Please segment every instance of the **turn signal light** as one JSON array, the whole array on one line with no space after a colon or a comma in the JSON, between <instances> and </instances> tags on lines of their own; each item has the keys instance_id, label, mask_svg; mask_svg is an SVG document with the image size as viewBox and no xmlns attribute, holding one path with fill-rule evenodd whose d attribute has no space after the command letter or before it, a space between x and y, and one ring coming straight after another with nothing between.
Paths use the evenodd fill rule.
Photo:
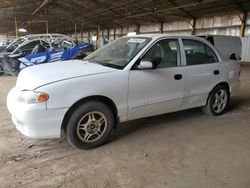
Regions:
<instances>
[{"instance_id":1,"label":"turn signal light","mask_svg":"<svg viewBox=\"0 0 250 188\"><path fill-rule=\"evenodd\" d=\"M49 96L48 94L44 93L39 93L41 94L37 97L37 101L40 102L44 102L48 100Z\"/></svg>"}]
</instances>

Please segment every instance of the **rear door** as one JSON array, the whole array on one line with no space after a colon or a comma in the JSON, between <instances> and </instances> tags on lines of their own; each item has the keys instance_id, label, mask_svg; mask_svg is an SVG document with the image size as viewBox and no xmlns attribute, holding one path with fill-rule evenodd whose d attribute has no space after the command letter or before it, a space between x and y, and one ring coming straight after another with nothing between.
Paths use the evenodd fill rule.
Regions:
<instances>
[{"instance_id":1,"label":"rear door","mask_svg":"<svg viewBox=\"0 0 250 188\"><path fill-rule=\"evenodd\" d=\"M219 59L214 51L206 44L201 41L194 39L187 38L187 39L183 38L182 41L186 64L185 69L186 79L184 97L182 107L187 108L195 107L205 105L208 95L211 90L221 79L222 72L220 64Z\"/></svg>"}]
</instances>

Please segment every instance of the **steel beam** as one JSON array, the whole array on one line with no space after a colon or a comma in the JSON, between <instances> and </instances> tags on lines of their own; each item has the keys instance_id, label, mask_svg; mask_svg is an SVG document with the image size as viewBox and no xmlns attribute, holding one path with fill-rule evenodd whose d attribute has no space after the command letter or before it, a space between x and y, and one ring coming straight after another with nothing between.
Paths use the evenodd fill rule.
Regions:
<instances>
[{"instance_id":1,"label":"steel beam","mask_svg":"<svg viewBox=\"0 0 250 188\"><path fill-rule=\"evenodd\" d=\"M192 21L192 25L191 23L192 29L191 34L194 35L196 34L196 19L195 17Z\"/></svg>"},{"instance_id":2,"label":"steel beam","mask_svg":"<svg viewBox=\"0 0 250 188\"><path fill-rule=\"evenodd\" d=\"M18 29L17 18L15 16L15 28L16 38L18 38Z\"/></svg>"},{"instance_id":3,"label":"steel beam","mask_svg":"<svg viewBox=\"0 0 250 188\"><path fill-rule=\"evenodd\" d=\"M205 0L203 1L190 3L182 5L176 6L165 8L164 8L157 10L157 13L167 12L171 13L172 10L176 10L177 9L190 7L199 5L200 4L204 4L214 2L217 0ZM128 18L134 18L142 16L149 15L151 14L152 16L153 12L151 11L147 11L149 12L145 12L132 15L125 17Z\"/></svg>"},{"instance_id":4,"label":"steel beam","mask_svg":"<svg viewBox=\"0 0 250 188\"><path fill-rule=\"evenodd\" d=\"M49 3L49 0L44 0L42 4L32 13L32 17L33 16L37 13L45 6Z\"/></svg>"},{"instance_id":5,"label":"steel beam","mask_svg":"<svg viewBox=\"0 0 250 188\"><path fill-rule=\"evenodd\" d=\"M247 16L248 12L246 10L243 14L242 25L241 23L240 32L240 36L243 37L244 37L245 33L246 25Z\"/></svg>"}]
</instances>

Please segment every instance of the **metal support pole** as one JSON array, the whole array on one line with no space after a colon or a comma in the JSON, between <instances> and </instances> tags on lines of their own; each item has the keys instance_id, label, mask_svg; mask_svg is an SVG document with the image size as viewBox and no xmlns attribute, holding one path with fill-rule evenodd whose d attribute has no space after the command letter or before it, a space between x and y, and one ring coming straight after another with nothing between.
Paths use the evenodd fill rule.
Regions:
<instances>
[{"instance_id":1,"label":"metal support pole","mask_svg":"<svg viewBox=\"0 0 250 188\"><path fill-rule=\"evenodd\" d=\"M245 34L246 24L247 16L248 12L246 10L243 14L242 25L241 23L240 30L240 35L242 38Z\"/></svg>"},{"instance_id":2,"label":"metal support pole","mask_svg":"<svg viewBox=\"0 0 250 188\"><path fill-rule=\"evenodd\" d=\"M108 27L107 32L107 38L109 41L110 35L110 31Z\"/></svg>"},{"instance_id":3,"label":"metal support pole","mask_svg":"<svg viewBox=\"0 0 250 188\"><path fill-rule=\"evenodd\" d=\"M77 24L75 24L75 37L77 40Z\"/></svg>"},{"instance_id":4,"label":"metal support pole","mask_svg":"<svg viewBox=\"0 0 250 188\"><path fill-rule=\"evenodd\" d=\"M192 28L191 35L195 35L196 31L196 19L193 19L193 23L191 24Z\"/></svg>"},{"instance_id":5,"label":"metal support pole","mask_svg":"<svg viewBox=\"0 0 250 188\"><path fill-rule=\"evenodd\" d=\"M15 28L16 38L20 37L18 35L18 29L17 18L15 16Z\"/></svg>"},{"instance_id":6,"label":"metal support pole","mask_svg":"<svg viewBox=\"0 0 250 188\"><path fill-rule=\"evenodd\" d=\"M84 23L82 18L81 27L81 41L83 41L83 25Z\"/></svg>"},{"instance_id":7,"label":"metal support pole","mask_svg":"<svg viewBox=\"0 0 250 188\"><path fill-rule=\"evenodd\" d=\"M163 34L163 22L160 22L160 33Z\"/></svg>"},{"instance_id":8,"label":"metal support pole","mask_svg":"<svg viewBox=\"0 0 250 188\"><path fill-rule=\"evenodd\" d=\"M97 29L97 34L96 47L97 49L100 48L100 35L99 37L100 33L100 26L98 26Z\"/></svg>"},{"instance_id":9,"label":"metal support pole","mask_svg":"<svg viewBox=\"0 0 250 188\"><path fill-rule=\"evenodd\" d=\"M136 28L136 34L140 34L140 25L137 25Z\"/></svg>"},{"instance_id":10,"label":"metal support pole","mask_svg":"<svg viewBox=\"0 0 250 188\"><path fill-rule=\"evenodd\" d=\"M88 43L90 43L90 31L88 31Z\"/></svg>"},{"instance_id":11,"label":"metal support pole","mask_svg":"<svg viewBox=\"0 0 250 188\"><path fill-rule=\"evenodd\" d=\"M48 21L46 19L45 23L46 27L46 33L48 34L49 33L48 26Z\"/></svg>"}]
</instances>

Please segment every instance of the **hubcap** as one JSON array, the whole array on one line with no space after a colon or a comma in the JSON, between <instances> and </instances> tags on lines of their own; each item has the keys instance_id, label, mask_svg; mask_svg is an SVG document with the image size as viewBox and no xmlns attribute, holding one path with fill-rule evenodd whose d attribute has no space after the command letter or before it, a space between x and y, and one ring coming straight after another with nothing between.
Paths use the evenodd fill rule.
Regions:
<instances>
[{"instance_id":1,"label":"hubcap","mask_svg":"<svg viewBox=\"0 0 250 188\"><path fill-rule=\"evenodd\" d=\"M107 128L107 120L104 114L101 113L96 111L94 111L86 114L80 119L77 125L77 134L80 140L84 142L92 142L96 141L102 137L105 132Z\"/></svg>"},{"instance_id":2,"label":"hubcap","mask_svg":"<svg viewBox=\"0 0 250 188\"><path fill-rule=\"evenodd\" d=\"M219 113L221 113L225 108L227 104L228 99L228 95L226 91L222 89L220 91L219 89L215 95L214 103L213 104L213 108L214 112Z\"/></svg>"}]
</instances>

